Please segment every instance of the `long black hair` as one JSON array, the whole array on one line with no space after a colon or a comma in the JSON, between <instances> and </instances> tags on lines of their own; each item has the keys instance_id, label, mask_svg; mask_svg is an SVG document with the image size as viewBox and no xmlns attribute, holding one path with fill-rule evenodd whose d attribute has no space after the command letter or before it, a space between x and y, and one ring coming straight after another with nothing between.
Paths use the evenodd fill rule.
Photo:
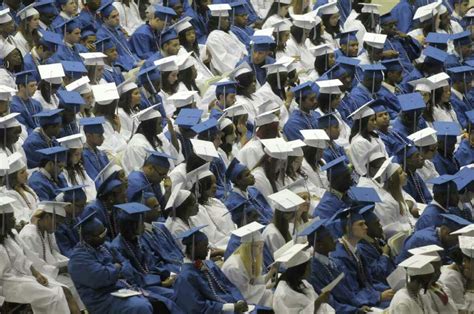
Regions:
<instances>
[{"instance_id":1,"label":"long black hair","mask_svg":"<svg viewBox=\"0 0 474 314\"><path fill-rule=\"evenodd\" d=\"M278 280L277 285L282 281L286 281L286 282L291 289L299 293L304 293L303 288L304 290L304 286L302 281L304 278L306 271L307 267L309 267L309 261L306 262L301 264L293 267L287 268L285 272L282 274Z\"/></svg>"},{"instance_id":2,"label":"long black hair","mask_svg":"<svg viewBox=\"0 0 474 314\"><path fill-rule=\"evenodd\" d=\"M179 71L178 75L179 81L180 81L185 85L188 90L193 91L197 91L200 95L200 91L193 76L193 68L194 66L189 67L189 68ZM194 71L196 71L195 68Z\"/></svg>"},{"instance_id":3,"label":"long black hair","mask_svg":"<svg viewBox=\"0 0 474 314\"><path fill-rule=\"evenodd\" d=\"M304 29L293 25L290 29L290 32L296 42L301 45L302 44L304 44L305 35L305 31Z\"/></svg>"},{"instance_id":4,"label":"long black hair","mask_svg":"<svg viewBox=\"0 0 474 314\"><path fill-rule=\"evenodd\" d=\"M131 107L131 100L132 94L135 89L132 89L121 95L120 96L118 103L118 106L124 110L124 112L130 115L132 114L132 110L134 109L136 109ZM140 105L138 104L136 107L137 107Z\"/></svg>"},{"instance_id":5,"label":"long black hair","mask_svg":"<svg viewBox=\"0 0 474 314\"><path fill-rule=\"evenodd\" d=\"M179 78L177 79L175 83L171 84L168 82L168 78L172 71L166 71L162 72L161 82L162 86L162 90L166 92L166 93L170 93L173 94L177 92L179 83Z\"/></svg>"},{"instance_id":6,"label":"long black hair","mask_svg":"<svg viewBox=\"0 0 474 314\"><path fill-rule=\"evenodd\" d=\"M323 44L326 42L324 38L322 38L322 23L319 23L319 24L312 28L309 33L308 37L312 44L316 46Z\"/></svg>"},{"instance_id":7,"label":"long black hair","mask_svg":"<svg viewBox=\"0 0 474 314\"><path fill-rule=\"evenodd\" d=\"M253 93L250 93L249 87L255 82L255 75L253 72L249 72L239 75L236 79L237 83L236 94L239 95L245 96L246 98L253 99L252 96Z\"/></svg>"},{"instance_id":8,"label":"long black hair","mask_svg":"<svg viewBox=\"0 0 474 314\"><path fill-rule=\"evenodd\" d=\"M368 116L358 120L354 120L352 128L351 127L350 141L351 143L352 138L358 134L360 132L361 136L370 141L371 137L378 137L378 135L374 132L369 132L368 129L368 125L369 121L372 116Z\"/></svg>"},{"instance_id":9,"label":"long black hair","mask_svg":"<svg viewBox=\"0 0 474 314\"><path fill-rule=\"evenodd\" d=\"M330 34L334 39L336 36L340 31L340 19L335 27L330 24L330 19L332 15L333 14L324 14L326 15L322 15L321 18L322 22L325 27L325 31Z\"/></svg>"},{"instance_id":10,"label":"long black hair","mask_svg":"<svg viewBox=\"0 0 474 314\"><path fill-rule=\"evenodd\" d=\"M163 145L162 141L158 138L157 134L161 133L161 130L159 130L159 125L161 125L158 120L161 118L154 118L152 119L146 120L141 122L137 129L137 133L143 134L142 135L146 138L150 145L152 145L155 150Z\"/></svg>"},{"instance_id":11,"label":"long black hair","mask_svg":"<svg viewBox=\"0 0 474 314\"><path fill-rule=\"evenodd\" d=\"M186 35L188 31L194 30L194 28L190 27L186 29L179 32L178 36L180 44L186 49L186 51L190 52L192 51L197 56L195 57L199 57L199 46L197 40L197 36L194 37L196 37L194 42L191 45L186 39Z\"/></svg>"}]
</instances>

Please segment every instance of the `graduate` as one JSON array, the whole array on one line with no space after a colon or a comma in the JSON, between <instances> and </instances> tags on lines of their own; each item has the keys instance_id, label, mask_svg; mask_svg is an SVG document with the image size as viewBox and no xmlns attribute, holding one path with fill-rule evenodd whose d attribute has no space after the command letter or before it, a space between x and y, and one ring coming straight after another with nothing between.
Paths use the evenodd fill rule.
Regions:
<instances>
[{"instance_id":1,"label":"graduate","mask_svg":"<svg viewBox=\"0 0 474 314\"><path fill-rule=\"evenodd\" d=\"M412 141L419 151L424 161L424 164L422 168L416 170L425 183L439 176L439 173L437 172L435 167L432 161L434 157L437 153L437 147L438 143L436 135L437 131L429 127L411 134L407 138ZM432 184L427 184L428 189L432 192Z\"/></svg>"},{"instance_id":2,"label":"graduate","mask_svg":"<svg viewBox=\"0 0 474 314\"><path fill-rule=\"evenodd\" d=\"M104 53L97 60L103 67L102 75L98 77L99 76L94 75L94 80L91 84L99 84L101 80L118 85L122 84L125 80L121 70L120 64L118 62L118 57L116 45L110 37L105 37L105 38L95 41L94 44L96 48L96 51Z\"/></svg>"},{"instance_id":3,"label":"graduate","mask_svg":"<svg viewBox=\"0 0 474 314\"><path fill-rule=\"evenodd\" d=\"M107 230L101 222L95 217L95 213L92 212L77 223L75 227L78 231L82 240L76 246L71 255L68 267L69 272L80 295L89 312L94 313L132 313L136 314L149 313L153 313L153 306L143 295L133 296L125 298L114 297L110 293L126 288L133 288L133 282L129 282L129 278L133 276L134 270L130 263L117 253L114 255L103 245L107 234Z\"/></svg>"},{"instance_id":4,"label":"graduate","mask_svg":"<svg viewBox=\"0 0 474 314\"><path fill-rule=\"evenodd\" d=\"M383 104L389 114L391 120L395 119L400 111L400 105L398 99L396 95L401 92L397 86L401 81L403 77L403 69L399 59L389 59L387 60L383 60L382 63L386 69L384 72L384 80L380 89L377 94L379 100L384 101Z\"/></svg>"},{"instance_id":5,"label":"graduate","mask_svg":"<svg viewBox=\"0 0 474 314\"><path fill-rule=\"evenodd\" d=\"M36 72L38 77L42 77L38 81L38 87L34 95L33 94L33 99L39 101L44 110L52 110L58 108L59 100L57 93L63 82L62 78L66 75L64 75L63 66L59 63L48 65L39 65L36 69L36 64L34 69ZM56 33L55 36L59 36Z\"/></svg>"},{"instance_id":6,"label":"graduate","mask_svg":"<svg viewBox=\"0 0 474 314\"><path fill-rule=\"evenodd\" d=\"M472 286L474 277L473 272L473 259L474 255L472 249L472 237L460 237L460 246L462 253L462 268L463 280L466 280L465 289L463 297L464 297L465 302L462 307L468 310L472 310L474 306L472 302Z\"/></svg>"},{"instance_id":7,"label":"graduate","mask_svg":"<svg viewBox=\"0 0 474 314\"><path fill-rule=\"evenodd\" d=\"M474 109L474 104L471 104L467 98L466 94L468 93L471 85L472 79L472 68L465 66L459 67L453 67L447 70L452 81L450 103L452 107L456 113L457 120L461 126L462 129L468 129L469 118L466 113Z\"/></svg>"},{"instance_id":8,"label":"graduate","mask_svg":"<svg viewBox=\"0 0 474 314\"><path fill-rule=\"evenodd\" d=\"M339 40L339 49L334 52L338 57L342 57L357 58L359 51L359 44L356 36L357 30L350 30L348 31L340 32L337 36ZM360 62L360 60L354 59Z\"/></svg>"},{"instance_id":9,"label":"graduate","mask_svg":"<svg viewBox=\"0 0 474 314\"><path fill-rule=\"evenodd\" d=\"M253 222L233 231L233 234L240 238L240 245L225 261L222 267L222 271L231 282L240 290L246 301L250 304L254 304L263 306L272 307L273 295L271 279L278 270L276 264L265 274L263 272L263 256L264 240L260 231L265 227L257 222Z\"/></svg>"},{"instance_id":10,"label":"graduate","mask_svg":"<svg viewBox=\"0 0 474 314\"><path fill-rule=\"evenodd\" d=\"M339 121L334 113L330 113L319 117L318 122L318 127L324 130L328 134L329 140L327 147L324 151L323 156L324 161L327 163L337 158L341 157L345 157L347 161L350 161L343 147L337 144L336 141L340 138L341 130L340 126Z\"/></svg>"},{"instance_id":11,"label":"graduate","mask_svg":"<svg viewBox=\"0 0 474 314\"><path fill-rule=\"evenodd\" d=\"M26 156L22 147L22 134L27 132L22 126L16 118L20 113L11 113L3 116L0 120L0 151L4 153L9 156L17 152L23 155L23 161L27 161ZM0 92L0 99L2 94Z\"/></svg>"},{"instance_id":12,"label":"graduate","mask_svg":"<svg viewBox=\"0 0 474 314\"><path fill-rule=\"evenodd\" d=\"M130 35L133 34L136 29L143 24L144 20L141 15L143 12L139 8L137 3L124 0L126 1L114 2L113 5L117 10L119 12L120 24L123 28L126 33Z\"/></svg>"},{"instance_id":13,"label":"graduate","mask_svg":"<svg viewBox=\"0 0 474 314\"><path fill-rule=\"evenodd\" d=\"M472 211L473 205L471 199L471 195L474 190L473 180L474 169L467 167L463 167L456 175L455 182L459 193L459 197L460 201L457 207L451 207L451 213L454 213L466 219L466 220L473 221Z\"/></svg>"},{"instance_id":14,"label":"graduate","mask_svg":"<svg viewBox=\"0 0 474 314\"><path fill-rule=\"evenodd\" d=\"M85 101L78 92L74 91L70 91L58 90L57 95L59 101L58 108L65 110L61 112L62 118L62 129L58 137L64 137L72 135L79 133L79 127L76 120L76 116L80 111L80 107L85 106Z\"/></svg>"},{"instance_id":15,"label":"graduate","mask_svg":"<svg viewBox=\"0 0 474 314\"><path fill-rule=\"evenodd\" d=\"M38 167L42 158L42 154L37 152L38 150L53 147L59 145L56 139L59 135L62 127L61 122L62 118L61 114L64 109L54 109L52 110L46 110L34 115L34 118L38 119L39 128L34 129L25 140L23 144L23 148L27 161L28 168L33 169Z\"/></svg>"},{"instance_id":16,"label":"graduate","mask_svg":"<svg viewBox=\"0 0 474 314\"><path fill-rule=\"evenodd\" d=\"M16 118L22 125L26 127L29 135L35 128L39 126L37 120L33 118L33 115L41 112L42 108L40 103L32 98L37 88L37 81L32 70L25 71L16 73L15 80L18 90L15 96L12 97L10 107L11 112L17 112L21 114Z\"/></svg>"},{"instance_id":17,"label":"graduate","mask_svg":"<svg viewBox=\"0 0 474 314\"><path fill-rule=\"evenodd\" d=\"M109 163L109 159L104 151L97 148L101 146L104 140L104 129L102 124L106 122L103 117L94 117L92 118L83 118L78 122L81 125L86 138L82 155L85 170L91 179L95 180L99 172Z\"/></svg>"},{"instance_id":18,"label":"graduate","mask_svg":"<svg viewBox=\"0 0 474 314\"><path fill-rule=\"evenodd\" d=\"M51 278L44 275L37 270L25 254L23 249L18 242L17 234L13 232L15 222L13 216L13 209L10 204L14 200L3 195L0 207L0 217L2 224L0 239L0 244L1 275L4 301L15 303L28 303L36 313L68 313L74 309L69 307L65 294L66 293L62 286ZM75 313L79 313L78 309Z\"/></svg>"},{"instance_id":19,"label":"graduate","mask_svg":"<svg viewBox=\"0 0 474 314\"><path fill-rule=\"evenodd\" d=\"M233 312L244 312L248 310L248 306L240 292L229 280L219 268L211 261L206 259L208 252L208 243L206 235L199 230L204 226L200 226L191 229L178 235L185 247L185 257L181 272L174 285L175 297L178 306L187 313L209 313L224 312L228 311ZM185 294L187 298L182 297Z\"/></svg>"},{"instance_id":20,"label":"graduate","mask_svg":"<svg viewBox=\"0 0 474 314\"><path fill-rule=\"evenodd\" d=\"M329 182L326 174L321 168L324 163L322 159L324 150L328 147L329 138L325 130L319 130L310 129L300 131L303 135L305 145L302 149L303 151L303 157L301 168L306 185L310 187L310 192L320 199L325 190L329 188Z\"/></svg>"},{"instance_id":21,"label":"graduate","mask_svg":"<svg viewBox=\"0 0 474 314\"><path fill-rule=\"evenodd\" d=\"M244 57L239 63L240 66L243 62L247 62L255 76L257 86L262 86L266 83L267 71L264 66L274 63L275 59L271 55L271 51L275 46L275 42L273 38L269 36L265 35L259 35L257 36L252 36L250 42L249 55Z\"/></svg>"},{"instance_id":22,"label":"graduate","mask_svg":"<svg viewBox=\"0 0 474 314\"><path fill-rule=\"evenodd\" d=\"M383 99L376 99L371 106L376 114L376 127L377 133L384 144L386 152L389 156L393 156L398 146L404 144L408 143L408 140L391 127L390 123L391 123L390 117L388 111L384 105L385 103Z\"/></svg>"},{"instance_id":23,"label":"graduate","mask_svg":"<svg viewBox=\"0 0 474 314\"><path fill-rule=\"evenodd\" d=\"M88 1L86 3L82 3L82 7L78 15L77 19L81 24L81 30L85 30L86 27L94 33L97 31L100 26L101 22L100 18L98 15L98 10L100 6L100 1L96 0Z\"/></svg>"},{"instance_id":24,"label":"graduate","mask_svg":"<svg viewBox=\"0 0 474 314\"><path fill-rule=\"evenodd\" d=\"M459 170L459 166L454 156L455 145L457 144L457 138L461 133L461 131L458 124L453 122L440 122L436 121L434 124L434 128L437 132L438 146L438 153L434 156L433 163L437 171L440 175L447 174L453 175Z\"/></svg>"},{"instance_id":25,"label":"graduate","mask_svg":"<svg viewBox=\"0 0 474 314\"><path fill-rule=\"evenodd\" d=\"M190 4L185 10L185 16L191 17L190 23L194 28L198 44L204 45L206 42L208 34L208 23L210 16L210 12L208 9L208 1L198 0L191 6Z\"/></svg>"},{"instance_id":26,"label":"graduate","mask_svg":"<svg viewBox=\"0 0 474 314\"><path fill-rule=\"evenodd\" d=\"M380 63L371 64L359 65L359 67L362 71L362 81L356 86L351 90L351 97L355 104L357 109L377 97L376 93L380 90L383 79L383 72L387 69Z\"/></svg>"},{"instance_id":27,"label":"graduate","mask_svg":"<svg viewBox=\"0 0 474 314\"><path fill-rule=\"evenodd\" d=\"M131 34L130 41L131 50L141 59L145 60L152 56L154 53L159 51L161 32L170 25L173 18L176 17L176 12L169 7L157 5L153 7L154 11L146 23L140 26Z\"/></svg>"},{"instance_id":28,"label":"graduate","mask_svg":"<svg viewBox=\"0 0 474 314\"><path fill-rule=\"evenodd\" d=\"M407 137L412 134L418 131L427 127L426 121L422 117L424 111L426 107L425 102L422 95L417 92L412 93L402 94L397 96L399 103L401 107L401 111L399 115L392 123L392 129L402 136Z\"/></svg>"},{"instance_id":29,"label":"graduate","mask_svg":"<svg viewBox=\"0 0 474 314\"><path fill-rule=\"evenodd\" d=\"M68 149L60 146L56 146L43 149L36 151L42 155L37 170L34 171L29 178L28 183L38 196L41 201L53 201L59 192L58 189L66 187L67 183L62 173L61 173L66 161Z\"/></svg>"},{"instance_id":30,"label":"graduate","mask_svg":"<svg viewBox=\"0 0 474 314\"><path fill-rule=\"evenodd\" d=\"M269 8L267 3L262 5L269 9L263 10L266 12L260 14L260 17L264 17L262 23L263 21L262 29L267 28L282 20L288 16L289 9L291 2L290 0L273 0L273 2Z\"/></svg>"},{"instance_id":31,"label":"graduate","mask_svg":"<svg viewBox=\"0 0 474 314\"><path fill-rule=\"evenodd\" d=\"M14 36L10 38L12 42L21 53L22 57L30 51L33 46L34 39L38 37L39 21L39 12L33 7L35 6L31 4L21 9L17 14L20 19L18 30Z\"/></svg>"},{"instance_id":32,"label":"graduate","mask_svg":"<svg viewBox=\"0 0 474 314\"><path fill-rule=\"evenodd\" d=\"M246 47L248 50L250 47L251 38L254 33L254 29L248 25L249 19L248 3L244 0L240 0L238 1L234 1L230 3L232 9L231 16L231 26L230 30Z\"/></svg>"},{"instance_id":33,"label":"graduate","mask_svg":"<svg viewBox=\"0 0 474 314\"><path fill-rule=\"evenodd\" d=\"M63 38L64 44L59 46L57 50L50 59L55 62L68 61L72 61L83 62L79 54L80 53L88 52L87 48L80 44L81 34L80 36L81 28L81 24L77 18L71 18L58 25L58 32L65 35Z\"/></svg>"}]
</instances>

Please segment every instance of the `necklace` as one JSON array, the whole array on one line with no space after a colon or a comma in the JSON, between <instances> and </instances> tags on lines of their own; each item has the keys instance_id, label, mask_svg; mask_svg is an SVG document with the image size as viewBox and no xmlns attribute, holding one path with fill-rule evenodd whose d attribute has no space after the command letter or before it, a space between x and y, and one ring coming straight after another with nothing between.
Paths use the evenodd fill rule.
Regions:
<instances>
[{"instance_id":1,"label":"necklace","mask_svg":"<svg viewBox=\"0 0 474 314\"><path fill-rule=\"evenodd\" d=\"M45 242L43 233L37 228L38 233L40 237L42 244L43 259L47 264L46 253L46 244ZM48 233L47 235L46 233L46 238L47 238L50 251L50 252L52 256L51 243L50 238Z\"/></svg>"},{"instance_id":2,"label":"necklace","mask_svg":"<svg viewBox=\"0 0 474 314\"><path fill-rule=\"evenodd\" d=\"M128 241L122 237L127 250L128 250L139 269L141 273L145 274L149 273L149 270L146 264L147 263L144 263L142 264L135 253L133 249L130 245ZM138 250L142 249L141 248L139 243L138 246Z\"/></svg>"},{"instance_id":3,"label":"necklace","mask_svg":"<svg viewBox=\"0 0 474 314\"><path fill-rule=\"evenodd\" d=\"M412 172L410 172L410 175L414 183L416 189L419 196L422 201L422 203L427 204L426 200L423 193L420 185L419 184L418 180Z\"/></svg>"}]
</instances>

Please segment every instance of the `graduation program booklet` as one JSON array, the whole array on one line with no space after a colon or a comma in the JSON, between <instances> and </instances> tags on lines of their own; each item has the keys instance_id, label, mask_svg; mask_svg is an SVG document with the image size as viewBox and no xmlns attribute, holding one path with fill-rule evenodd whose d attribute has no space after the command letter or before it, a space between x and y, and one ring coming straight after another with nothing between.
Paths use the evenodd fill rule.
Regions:
<instances>
[{"instance_id":1,"label":"graduation program booklet","mask_svg":"<svg viewBox=\"0 0 474 314\"><path fill-rule=\"evenodd\" d=\"M337 277L330 283L326 286L321 289L321 292L324 293L330 291L332 291L337 284L344 278L345 274L343 273L342 273Z\"/></svg>"},{"instance_id":2,"label":"graduation program booklet","mask_svg":"<svg viewBox=\"0 0 474 314\"><path fill-rule=\"evenodd\" d=\"M126 298L134 296L141 295L142 293L138 291L136 291L129 289L121 289L115 292L112 292L111 295L117 297L122 298Z\"/></svg>"}]
</instances>

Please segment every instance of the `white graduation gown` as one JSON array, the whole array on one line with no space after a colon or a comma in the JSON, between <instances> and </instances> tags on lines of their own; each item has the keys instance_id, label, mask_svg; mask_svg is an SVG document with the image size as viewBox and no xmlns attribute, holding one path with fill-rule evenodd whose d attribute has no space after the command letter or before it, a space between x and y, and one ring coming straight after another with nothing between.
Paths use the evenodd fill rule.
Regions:
<instances>
[{"instance_id":1,"label":"white graduation gown","mask_svg":"<svg viewBox=\"0 0 474 314\"><path fill-rule=\"evenodd\" d=\"M435 293L432 289L428 289L428 291L422 296L424 299L424 303L426 303L430 306L431 310L427 313L457 313L456 305L454 303L453 299L450 297L448 298L448 302L447 304L443 304L442 300ZM449 296L447 292L448 288L447 290L438 280L437 284L443 287L443 291Z\"/></svg>"},{"instance_id":2,"label":"white graduation gown","mask_svg":"<svg viewBox=\"0 0 474 314\"><path fill-rule=\"evenodd\" d=\"M439 174L436 169L432 161L430 160L426 160L425 159L423 168L419 169L416 170L424 182L426 182L434 178L439 177ZM430 191L431 192L432 192L433 184L426 183L427 186Z\"/></svg>"},{"instance_id":3,"label":"white graduation gown","mask_svg":"<svg viewBox=\"0 0 474 314\"><path fill-rule=\"evenodd\" d=\"M130 37L136 29L145 22L140 18L139 10L137 5L134 1L130 1L128 6L124 5L121 1L116 1L112 3L116 10L118 11L120 20L120 26L127 32Z\"/></svg>"},{"instance_id":4,"label":"white graduation gown","mask_svg":"<svg viewBox=\"0 0 474 314\"><path fill-rule=\"evenodd\" d=\"M190 229L190 227L182 220L178 217L174 218L170 215L165 222L166 227L175 238L180 234ZM183 252L184 253L185 248L180 239L176 241L177 244Z\"/></svg>"},{"instance_id":5,"label":"white graduation gown","mask_svg":"<svg viewBox=\"0 0 474 314\"><path fill-rule=\"evenodd\" d=\"M20 52L23 57L30 52L31 48L23 35L19 30L12 38L13 42L13 43Z\"/></svg>"},{"instance_id":6,"label":"white graduation gown","mask_svg":"<svg viewBox=\"0 0 474 314\"><path fill-rule=\"evenodd\" d=\"M269 249L272 254L280 248L286 244L286 241L280 232L273 223L269 223L271 224L267 225L262 234L265 243Z\"/></svg>"},{"instance_id":7,"label":"white graduation gown","mask_svg":"<svg viewBox=\"0 0 474 314\"><path fill-rule=\"evenodd\" d=\"M208 36L206 44L206 48L211 57L211 69L219 75L232 71L235 67L239 60L241 60L247 53L245 45L236 38L231 32L227 33L220 30L214 30Z\"/></svg>"},{"instance_id":8,"label":"white graduation gown","mask_svg":"<svg viewBox=\"0 0 474 314\"><path fill-rule=\"evenodd\" d=\"M204 225L208 225L201 230L204 232L208 238L210 247L221 249L225 250L230 237L230 233L227 234L220 232L213 222L206 208L199 203L199 209L197 215L190 217L189 219L191 227L195 227Z\"/></svg>"},{"instance_id":9,"label":"white graduation gown","mask_svg":"<svg viewBox=\"0 0 474 314\"><path fill-rule=\"evenodd\" d=\"M246 166L251 170L254 168L264 154L262 145L260 141L257 137L251 139L241 148L236 156L239 161Z\"/></svg>"},{"instance_id":10,"label":"white graduation gown","mask_svg":"<svg viewBox=\"0 0 474 314\"><path fill-rule=\"evenodd\" d=\"M439 280L446 288L446 292L452 299L458 310L464 309L465 305L465 300L464 296L465 288L465 281L463 276L460 271L453 269L452 265L445 265L441 267L441 274Z\"/></svg>"},{"instance_id":11,"label":"white graduation gown","mask_svg":"<svg viewBox=\"0 0 474 314\"><path fill-rule=\"evenodd\" d=\"M318 297L318 295L314 290L314 289L308 281L303 280L303 293L300 293L294 290L288 285L286 281L280 281L274 293L273 304L273 308L276 314L300 314L308 313L327 314L336 313L334 308L332 308L329 304L325 303L321 304L320 308L315 313L314 308L314 303Z\"/></svg>"},{"instance_id":12,"label":"white graduation gown","mask_svg":"<svg viewBox=\"0 0 474 314\"><path fill-rule=\"evenodd\" d=\"M263 306L272 307L273 293L271 289L267 289L266 286L264 275L261 275L253 280L251 284L251 279L247 272L245 267L239 254L233 254L223 263L222 270L226 276L239 290L248 304L254 304Z\"/></svg>"},{"instance_id":13,"label":"white graduation gown","mask_svg":"<svg viewBox=\"0 0 474 314\"><path fill-rule=\"evenodd\" d=\"M377 151L381 152L388 158L385 148L384 144L380 138L371 137L370 141L365 138L359 134L356 134L352 139L351 144L350 142L349 156L354 167L357 173L361 176L365 175L367 171L368 157L369 159L368 152L372 152L372 153Z\"/></svg>"},{"instance_id":14,"label":"white graduation gown","mask_svg":"<svg viewBox=\"0 0 474 314\"><path fill-rule=\"evenodd\" d=\"M104 131L104 141L102 145L98 149L105 151L109 155L120 158L120 156L127 147L127 140L120 133L115 131L111 123L107 119L103 125Z\"/></svg>"},{"instance_id":15,"label":"white graduation gown","mask_svg":"<svg viewBox=\"0 0 474 314\"><path fill-rule=\"evenodd\" d=\"M29 222L32 214L36 210L39 199L35 192L30 188L31 193L25 192L26 201L16 190L10 189L5 190L5 195L15 199L12 205L14 209L14 214L17 224L21 221Z\"/></svg>"},{"instance_id":16,"label":"white graduation gown","mask_svg":"<svg viewBox=\"0 0 474 314\"><path fill-rule=\"evenodd\" d=\"M439 121L454 122L458 124L459 124L455 111L451 108L449 109L435 105L433 108L433 117L434 121Z\"/></svg>"},{"instance_id":17,"label":"white graduation gown","mask_svg":"<svg viewBox=\"0 0 474 314\"><path fill-rule=\"evenodd\" d=\"M138 126L134 125L134 121L131 116L124 111L123 108L118 108L118 115L120 120L121 126L120 134L127 140L131 139L132 134L135 130L133 129L137 127Z\"/></svg>"},{"instance_id":18,"label":"white graduation gown","mask_svg":"<svg viewBox=\"0 0 474 314\"><path fill-rule=\"evenodd\" d=\"M284 51L284 54L289 57L293 57L299 59L295 64L298 73L303 72L301 73L306 73L313 69L314 69L314 64L315 58L313 54L309 51L304 43L298 44L291 34L290 37L286 44L286 47Z\"/></svg>"},{"instance_id":19,"label":"white graduation gown","mask_svg":"<svg viewBox=\"0 0 474 314\"><path fill-rule=\"evenodd\" d=\"M44 286L38 283L36 279L32 276L30 269L32 263L25 255L22 248L10 237L5 240L3 245L0 245L0 301L4 300L15 303L30 304L35 314L57 314L70 313L68 305L61 285L56 282L52 279L48 277L48 287Z\"/></svg>"},{"instance_id":20,"label":"white graduation gown","mask_svg":"<svg viewBox=\"0 0 474 314\"><path fill-rule=\"evenodd\" d=\"M264 29L272 27L272 25L283 20L283 18L277 14L274 14L268 17L268 18L262 26L262 29ZM266 10L267 13L270 8L272 3L272 2L264 0L260 0L262 2L267 2L268 7ZM265 18L266 16L266 12L265 15L262 16L262 18ZM255 0L258 1L260 1L259 0Z\"/></svg>"},{"instance_id":21,"label":"white graduation gown","mask_svg":"<svg viewBox=\"0 0 474 314\"><path fill-rule=\"evenodd\" d=\"M83 175L85 176L80 175L77 173L75 173L75 177L76 183L73 183L67 171L62 172L66 181L68 184L68 186L79 185L86 185L83 189L85 193L87 198L87 202L91 202L95 200L97 194L94 181L90 178L84 168L83 170Z\"/></svg>"},{"instance_id":22,"label":"white graduation gown","mask_svg":"<svg viewBox=\"0 0 474 314\"><path fill-rule=\"evenodd\" d=\"M246 97L242 95L236 95L236 100L235 105L242 105L248 115L248 120L254 124L255 124L255 118L258 114L258 106L262 104L263 102L255 93L253 94L252 95L252 99Z\"/></svg>"},{"instance_id":23,"label":"white graduation gown","mask_svg":"<svg viewBox=\"0 0 474 314\"><path fill-rule=\"evenodd\" d=\"M206 82L214 77L211 71L207 68L201 59L205 58L206 52L206 45L199 45L199 51L200 55L198 58L194 53L190 56L193 60L194 66L197 71L196 84L201 90L205 90L208 86ZM182 45L178 52L178 56L187 53L186 49Z\"/></svg>"},{"instance_id":24,"label":"white graduation gown","mask_svg":"<svg viewBox=\"0 0 474 314\"><path fill-rule=\"evenodd\" d=\"M289 116L289 112L285 105L284 104L284 100L283 100L275 94L271 88L270 84L267 82L259 88L256 92L255 94L261 99L267 100L271 100L277 104L280 108L280 115L279 124L281 130L284 126L288 120Z\"/></svg>"},{"instance_id":25,"label":"white graduation gown","mask_svg":"<svg viewBox=\"0 0 474 314\"><path fill-rule=\"evenodd\" d=\"M265 175L263 167L259 166L259 167L254 168L251 172L255 179L255 182L254 187L258 189L267 200L268 201L269 201L268 196L274 193L273 190L272 186L269 180Z\"/></svg>"},{"instance_id":26,"label":"white graduation gown","mask_svg":"<svg viewBox=\"0 0 474 314\"><path fill-rule=\"evenodd\" d=\"M232 219L226 206L219 199L215 198L210 198L207 204L202 205L206 210L209 216L213 223L216 227L218 232L227 236L234 230L237 229Z\"/></svg>"},{"instance_id":27,"label":"white graduation gown","mask_svg":"<svg viewBox=\"0 0 474 314\"><path fill-rule=\"evenodd\" d=\"M51 95L51 101L49 102L46 101L42 95L40 91L41 90L36 90L36 91L32 97L33 99L39 101L42 106L43 110L50 110L57 109L59 102L58 98L57 98L56 94Z\"/></svg>"},{"instance_id":28,"label":"white graduation gown","mask_svg":"<svg viewBox=\"0 0 474 314\"><path fill-rule=\"evenodd\" d=\"M179 183L183 183L182 189L188 189L188 190L192 188L192 184L191 184L190 180L187 180L186 165L186 163L182 163L178 165L175 168L169 172L169 176L171 180L172 184L172 189L174 189Z\"/></svg>"},{"instance_id":29,"label":"white graduation gown","mask_svg":"<svg viewBox=\"0 0 474 314\"><path fill-rule=\"evenodd\" d=\"M390 304L389 311L390 314L402 314L400 313L418 314L431 313L430 311L429 304L425 303L420 295L418 304L408 293L407 288L403 288L396 292Z\"/></svg>"}]
</instances>

